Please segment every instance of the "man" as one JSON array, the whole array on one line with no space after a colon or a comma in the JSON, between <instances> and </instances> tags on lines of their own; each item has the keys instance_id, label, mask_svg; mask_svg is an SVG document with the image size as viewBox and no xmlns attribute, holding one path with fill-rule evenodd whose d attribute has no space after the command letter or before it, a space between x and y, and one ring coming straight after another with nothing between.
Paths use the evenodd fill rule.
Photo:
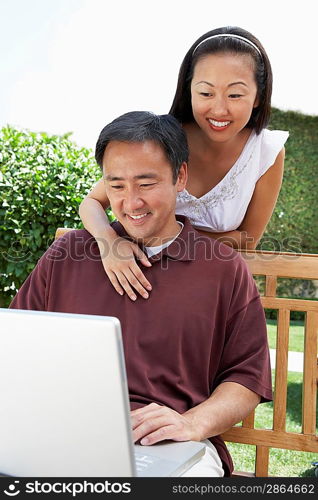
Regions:
<instances>
[{"instance_id":1,"label":"man","mask_svg":"<svg viewBox=\"0 0 318 500\"><path fill-rule=\"evenodd\" d=\"M164 439L183 440L206 440L207 447L206 456L187 473L193 476L230 474L233 466L225 445L219 435L250 413L258 404L271 399L271 376L264 313L254 281L238 253L214 239L199 235L184 217L175 216L176 194L186 186L188 153L184 132L176 120L168 115L158 116L145 112L130 112L116 119L102 130L96 146L96 159L102 166L107 194L118 221L112 225L119 236L133 239L147 252L152 265L143 271L154 287L147 301L139 297L134 303L127 295L121 296L116 292L104 272L96 242L87 231L72 231L54 243L41 259L12 302L10 307L76 313L117 316L121 321L132 414L133 438L143 444L153 444ZM118 252L122 240L118 238Z\"/></svg>"}]
</instances>

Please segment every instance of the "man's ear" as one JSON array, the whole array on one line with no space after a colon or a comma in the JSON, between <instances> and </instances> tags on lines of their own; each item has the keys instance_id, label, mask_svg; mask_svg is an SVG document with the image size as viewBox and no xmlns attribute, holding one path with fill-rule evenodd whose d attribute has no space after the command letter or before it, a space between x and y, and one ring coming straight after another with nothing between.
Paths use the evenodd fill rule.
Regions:
<instances>
[{"instance_id":1,"label":"man's ear","mask_svg":"<svg viewBox=\"0 0 318 500\"><path fill-rule=\"evenodd\" d=\"M183 162L181 166L179 171L177 180L176 184L177 188L177 192L179 192L183 191L186 185L187 181L188 174L187 173L187 163L185 162Z\"/></svg>"}]
</instances>

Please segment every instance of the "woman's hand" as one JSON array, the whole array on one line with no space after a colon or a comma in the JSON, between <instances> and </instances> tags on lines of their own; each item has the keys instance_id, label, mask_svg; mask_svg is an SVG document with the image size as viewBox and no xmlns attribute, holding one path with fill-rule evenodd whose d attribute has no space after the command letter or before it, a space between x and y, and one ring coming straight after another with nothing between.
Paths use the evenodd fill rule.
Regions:
<instances>
[{"instance_id":1,"label":"woman's hand","mask_svg":"<svg viewBox=\"0 0 318 500\"><path fill-rule=\"evenodd\" d=\"M145 267L152 267L147 257L137 244L117 236L107 240L98 238L97 240L104 269L109 279L117 292L122 296L125 291L132 301L137 299L136 292L140 294L143 298L148 299L152 286L146 278L137 264L136 259L140 261Z\"/></svg>"}]
</instances>

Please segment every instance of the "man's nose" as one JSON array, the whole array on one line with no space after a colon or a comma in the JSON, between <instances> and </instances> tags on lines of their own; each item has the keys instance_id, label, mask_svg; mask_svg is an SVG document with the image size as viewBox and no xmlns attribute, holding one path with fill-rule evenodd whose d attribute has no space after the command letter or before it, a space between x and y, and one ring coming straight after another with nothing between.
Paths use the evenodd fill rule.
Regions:
<instances>
[{"instance_id":1,"label":"man's nose","mask_svg":"<svg viewBox=\"0 0 318 500\"><path fill-rule=\"evenodd\" d=\"M127 192L125 198L124 203L124 207L126 212L133 212L138 210L143 207L144 203L144 202L137 191L133 190Z\"/></svg>"}]
</instances>

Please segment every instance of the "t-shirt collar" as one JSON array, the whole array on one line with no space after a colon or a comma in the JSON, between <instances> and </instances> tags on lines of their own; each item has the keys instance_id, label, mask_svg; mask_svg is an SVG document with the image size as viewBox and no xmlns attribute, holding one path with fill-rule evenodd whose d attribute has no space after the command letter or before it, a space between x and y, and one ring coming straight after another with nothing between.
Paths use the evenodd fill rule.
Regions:
<instances>
[{"instance_id":1,"label":"t-shirt collar","mask_svg":"<svg viewBox=\"0 0 318 500\"><path fill-rule=\"evenodd\" d=\"M150 263L162 260L163 256L166 256L174 260L185 261L193 260L194 256L194 252L195 240L200 236L186 217L178 214L175 218L184 225L178 236L174 239L170 245L164 248L158 253L149 258ZM117 221L111 224L112 226L119 236L132 240L127 233L122 225ZM144 251L143 245L139 245L142 250Z\"/></svg>"}]
</instances>

